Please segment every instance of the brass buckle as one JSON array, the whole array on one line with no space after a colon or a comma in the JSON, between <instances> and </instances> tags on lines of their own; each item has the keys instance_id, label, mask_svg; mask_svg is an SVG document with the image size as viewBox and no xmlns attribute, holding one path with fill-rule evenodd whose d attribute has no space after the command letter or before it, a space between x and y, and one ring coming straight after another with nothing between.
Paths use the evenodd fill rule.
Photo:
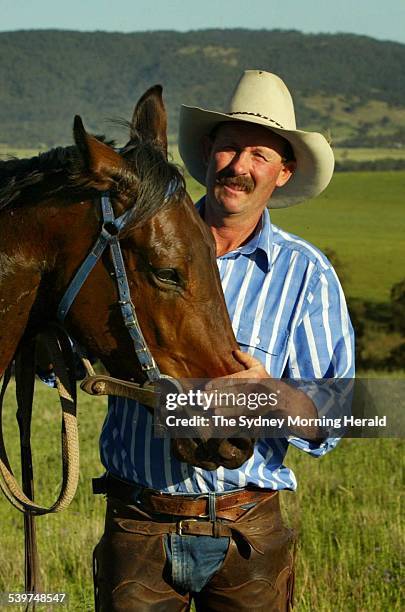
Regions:
<instances>
[{"instance_id":1,"label":"brass buckle","mask_svg":"<svg viewBox=\"0 0 405 612\"><path fill-rule=\"evenodd\" d=\"M184 535L183 532L183 523L188 522L197 522L197 519L190 518L188 519L182 519L176 523L176 534L181 536Z\"/></svg>"}]
</instances>

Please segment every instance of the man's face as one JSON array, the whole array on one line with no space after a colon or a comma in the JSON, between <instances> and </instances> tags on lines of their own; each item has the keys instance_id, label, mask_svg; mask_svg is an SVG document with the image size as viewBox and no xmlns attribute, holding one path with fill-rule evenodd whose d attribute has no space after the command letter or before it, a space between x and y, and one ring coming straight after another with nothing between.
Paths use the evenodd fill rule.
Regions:
<instances>
[{"instance_id":1,"label":"man's face","mask_svg":"<svg viewBox=\"0 0 405 612\"><path fill-rule=\"evenodd\" d=\"M207 171L207 199L210 209L215 215L224 216L235 215L248 218L259 215L263 210L275 188L284 185L290 177L294 166L294 162L284 163L283 158L285 150L285 143L284 139L264 127L254 124L238 122L220 124L213 139L206 142L206 153L208 162Z\"/></svg>"}]
</instances>

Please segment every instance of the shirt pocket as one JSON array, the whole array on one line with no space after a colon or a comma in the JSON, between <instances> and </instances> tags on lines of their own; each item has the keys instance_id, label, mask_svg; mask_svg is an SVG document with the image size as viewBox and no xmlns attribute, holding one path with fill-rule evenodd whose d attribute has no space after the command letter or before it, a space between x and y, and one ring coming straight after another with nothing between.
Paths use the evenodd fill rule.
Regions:
<instances>
[{"instance_id":1,"label":"shirt pocket","mask_svg":"<svg viewBox=\"0 0 405 612\"><path fill-rule=\"evenodd\" d=\"M273 343L272 340L272 330L270 326L268 330L262 331L255 335L252 331L253 325L251 326L240 326L236 334L237 341L242 351L255 355L256 354L260 359L260 354L264 356L267 355L282 356L285 352L289 336L288 329L278 333Z\"/></svg>"}]
</instances>

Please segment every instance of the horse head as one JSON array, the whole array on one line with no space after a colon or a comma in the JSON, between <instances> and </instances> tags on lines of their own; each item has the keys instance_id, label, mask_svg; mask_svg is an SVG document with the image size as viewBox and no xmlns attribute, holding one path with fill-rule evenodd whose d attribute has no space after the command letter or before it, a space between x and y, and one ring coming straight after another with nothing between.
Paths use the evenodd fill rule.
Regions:
<instances>
[{"instance_id":1,"label":"horse head","mask_svg":"<svg viewBox=\"0 0 405 612\"><path fill-rule=\"evenodd\" d=\"M183 179L176 167L167 161L166 115L158 85L145 93L136 106L130 126L130 139L120 153L87 133L78 117L75 122L74 136L82 161L82 169L76 180L85 187L109 193L116 216L131 210L131 217L120 238L132 300L147 343L161 370L176 377L200 378L221 376L241 369L231 354L237 346L227 312L215 259L215 246L211 233L200 217L185 189ZM116 285L111 264L106 255L89 277L74 302L66 322L73 336L98 355L111 373L121 377L139 379L142 375L119 310ZM66 252L66 263L73 257ZM71 274L70 270L64 275L64 281Z\"/></svg>"},{"instance_id":2,"label":"horse head","mask_svg":"<svg viewBox=\"0 0 405 612\"><path fill-rule=\"evenodd\" d=\"M215 378L239 371L241 367L232 354L237 345L226 308L215 258L215 245L210 231L200 217L186 191L183 178L176 166L167 160L166 114L160 85L147 90L136 105L130 125L130 140L120 151L86 132L80 117L75 118L74 129L75 148L71 149L65 164L37 176L21 207L22 220L33 229L23 248L25 262L30 261L34 275L27 312L21 319L19 333L40 327L44 320L54 318L58 303L103 229L100 196L108 192L115 217L127 214L125 226L119 236L132 301L146 342L162 373L178 378ZM121 315L115 273L109 252L105 251L77 294L66 317L65 326L71 336L101 360L112 376L143 383L145 375L138 361L132 341ZM241 464L250 454L251 447L241 450L224 440L210 441L209 445L184 439L176 445L179 457L212 470L221 464L231 468ZM207 461L203 456L209 449L211 458Z\"/></svg>"}]
</instances>

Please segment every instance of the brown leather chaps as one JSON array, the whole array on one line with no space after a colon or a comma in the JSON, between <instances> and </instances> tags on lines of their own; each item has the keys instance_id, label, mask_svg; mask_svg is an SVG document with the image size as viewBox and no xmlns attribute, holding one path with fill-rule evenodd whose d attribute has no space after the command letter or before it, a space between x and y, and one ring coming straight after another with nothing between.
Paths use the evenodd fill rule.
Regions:
<instances>
[{"instance_id":1,"label":"brown leather chaps","mask_svg":"<svg viewBox=\"0 0 405 612\"><path fill-rule=\"evenodd\" d=\"M199 593L181 593L172 585L167 565L164 542L165 533L175 532L176 523L160 523L135 506L129 506L114 498L108 498L105 531L94 552L94 576L96 612L181 612L189 610L192 598L197 611L228 612L247 611L285 612L293 607L294 559L295 539L293 531L282 524L278 494L260 502L235 521L223 521L230 529L232 534L223 564Z\"/></svg>"}]
</instances>

